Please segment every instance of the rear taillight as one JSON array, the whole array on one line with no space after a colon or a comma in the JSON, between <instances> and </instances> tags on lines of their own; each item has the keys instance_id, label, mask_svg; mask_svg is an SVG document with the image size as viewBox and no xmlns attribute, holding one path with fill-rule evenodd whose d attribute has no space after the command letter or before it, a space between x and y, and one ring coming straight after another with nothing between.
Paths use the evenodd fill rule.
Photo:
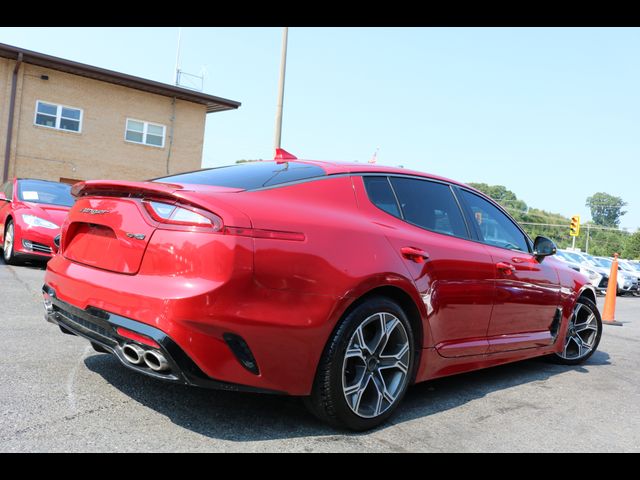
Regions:
<instances>
[{"instance_id":1,"label":"rear taillight","mask_svg":"<svg viewBox=\"0 0 640 480\"><path fill-rule=\"evenodd\" d=\"M264 239L298 241L305 241L306 237L303 233L297 232L249 228L243 227L224 226L222 219L209 211L194 207L175 203L167 203L159 199L146 198L141 201L146 211L155 221L172 227L171 228L180 230L180 227L187 227L190 231L192 227L199 227L225 235L230 235Z\"/></svg>"},{"instance_id":2,"label":"rear taillight","mask_svg":"<svg viewBox=\"0 0 640 480\"><path fill-rule=\"evenodd\" d=\"M161 223L172 225L189 226L211 228L215 231L220 231L223 227L222 219L216 215L212 213L173 204L166 203L154 200L144 199L142 202L146 210L153 219Z\"/></svg>"}]
</instances>

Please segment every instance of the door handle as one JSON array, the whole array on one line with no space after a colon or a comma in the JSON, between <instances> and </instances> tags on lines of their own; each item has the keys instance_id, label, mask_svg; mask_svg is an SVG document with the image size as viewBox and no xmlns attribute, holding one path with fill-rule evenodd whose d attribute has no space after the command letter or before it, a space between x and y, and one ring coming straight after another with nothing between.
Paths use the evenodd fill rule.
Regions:
<instances>
[{"instance_id":1,"label":"door handle","mask_svg":"<svg viewBox=\"0 0 640 480\"><path fill-rule=\"evenodd\" d=\"M504 262L498 262L496 265L497 269L504 272L505 274L509 275L516 271L516 268L512 265L508 263Z\"/></svg>"},{"instance_id":2,"label":"door handle","mask_svg":"<svg viewBox=\"0 0 640 480\"><path fill-rule=\"evenodd\" d=\"M422 263L429 258L429 255L424 251L418 248L412 247L401 247L401 253L403 257L413 261L417 263Z\"/></svg>"}]
</instances>

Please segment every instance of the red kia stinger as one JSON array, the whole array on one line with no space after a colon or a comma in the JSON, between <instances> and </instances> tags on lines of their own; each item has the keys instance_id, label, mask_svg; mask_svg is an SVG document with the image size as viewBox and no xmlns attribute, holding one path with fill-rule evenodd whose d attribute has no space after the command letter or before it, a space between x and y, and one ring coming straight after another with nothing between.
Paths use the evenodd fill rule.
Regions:
<instances>
[{"instance_id":1,"label":"red kia stinger","mask_svg":"<svg viewBox=\"0 0 640 480\"><path fill-rule=\"evenodd\" d=\"M175 175L146 182L85 181L72 188L76 201L63 225L60 251L48 264L43 289L46 318L66 332L87 338L97 351L114 354L125 367L165 381L215 388L303 396L308 407L318 417L335 426L364 431L382 423L395 411L409 386L416 382L544 355L568 365L586 361L596 350L603 330L594 290L587 278L553 258L555 244L544 236L531 239L497 203L474 189L454 181L414 171L377 165L332 163L288 158L276 161L257 161Z\"/></svg>"},{"instance_id":2,"label":"red kia stinger","mask_svg":"<svg viewBox=\"0 0 640 480\"><path fill-rule=\"evenodd\" d=\"M58 250L54 240L60 232L60 228L70 208L76 199L70 194L71 186L63 183L34 179L15 178L0 186L0 245L3 250L3 256L6 263L15 264L23 260L47 260Z\"/></svg>"}]
</instances>

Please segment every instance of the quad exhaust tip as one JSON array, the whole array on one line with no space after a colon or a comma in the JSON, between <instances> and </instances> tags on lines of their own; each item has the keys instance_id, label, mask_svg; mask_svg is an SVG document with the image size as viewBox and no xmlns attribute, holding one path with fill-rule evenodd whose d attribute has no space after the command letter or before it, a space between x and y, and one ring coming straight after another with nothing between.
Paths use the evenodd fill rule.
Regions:
<instances>
[{"instance_id":1,"label":"quad exhaust tip","mask_svg":"<svg viewBox=\"0 0 640 480\"><path fill-rule=\"evenodd\" d=\"M122 352L125 359L130 363L136 365L145 365L152 370L158 372L169 370L169 364L168 362L162 353L156 350L145 350L136 344L130 343L122 346Z\"/></svg>"},{"instance_id":2,"label":"quad exhaust tip","mask_svg":"<svg viewBox=\"0 0 640 480\"><path fill-rule=\"evenodd\" d=\"M159 372L165 371L169 369L169 365L165 357L159 352L155 350L146 350L144 353L144 361L149 368L154 371Z\"/></svg>"},{"instance_id":3,"label":"quad exhaust tip","mask_svg":"<svg viewBox=\"0 0 640 480\"><path fill-rule=\"evenodd\" d=\"M125 359L132 364L139 365L144 363L144 355L145 351L137 345L133 344L126 344L122 349Z\"/></svg>"}]
</instances>

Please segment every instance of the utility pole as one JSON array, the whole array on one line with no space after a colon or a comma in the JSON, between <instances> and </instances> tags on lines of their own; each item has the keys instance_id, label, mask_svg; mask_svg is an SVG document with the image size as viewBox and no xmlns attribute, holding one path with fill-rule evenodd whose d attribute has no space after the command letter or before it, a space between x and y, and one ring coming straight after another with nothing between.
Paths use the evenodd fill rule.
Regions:
<instances>
[{"instance_id":1,"label":"utility pole","mask_svg":"<svg viewBox=\"0 0 640 480\"><path fill-rule=\"evenodd\" d=\"M588 253L589 243L590 229L590 225L591 224L587 223L587 233L585 249L585 253L589 254Z\"/></svg>"},{"instance_id":2,"label":"utility pole","mask_svg":"<svg viewBox=\"0 0 640 480\"><path fill-rule=\"evenodd\" d=\"M275 132L274 150L281 148L281 135L282 123L283 103L285 79L288 35L288 27L284 27L283 29L280 74L278 99L276 115Z\"/></svg>"},{"instance_id":3,"label":"utility pole","mask_svg":"<svg viewBox=\"0 0 640 480\"><path fill-rule=\"evenodd\" d=\"M177 52L176 57L175 78L175 85L177 86L179 85L180 75L180 54L181 32L181 27L179 27L178 32Z\"/></svg>"}]
</instances>

